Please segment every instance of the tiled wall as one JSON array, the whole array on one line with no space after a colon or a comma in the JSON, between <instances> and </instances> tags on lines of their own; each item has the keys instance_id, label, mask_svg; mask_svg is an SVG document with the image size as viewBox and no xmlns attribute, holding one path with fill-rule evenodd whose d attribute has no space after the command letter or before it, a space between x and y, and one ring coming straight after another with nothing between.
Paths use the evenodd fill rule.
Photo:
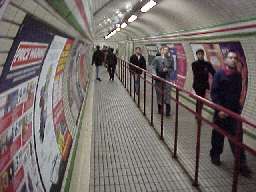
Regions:
<instances>
[{"instance_id":1,"label":"tiled wall","mask_svg":"<svg viewBox=\"0 0 256 192\"><path fill-rule=\"evenodd\" d=\"M18 31L26 15L31 15L35 17L39 20L43 22L60 32L74 39L86 42L87 40L71 26L60 16L49 6L45 0L11 0L6 9L3 16L0 20L0 75L1 77L2 70L9 52L12 46L13 41L14 41ZM73 119L68 101L68 97L67 80L65 80L69 78L70 74L68 74L68 67L70 64L68 59L65 69L65 72L63 84L63 88L64 108L65 116L69 129L72 129L77 126L74 119ZM88 75L90 69L86 67L86 75ZM92 57L88 50L87 57ZM85 63L89 64L89 61ZM72 156L70 154L70 159ZM67 170L66 174L69 172Z\"/></svg>"}]
</instances>

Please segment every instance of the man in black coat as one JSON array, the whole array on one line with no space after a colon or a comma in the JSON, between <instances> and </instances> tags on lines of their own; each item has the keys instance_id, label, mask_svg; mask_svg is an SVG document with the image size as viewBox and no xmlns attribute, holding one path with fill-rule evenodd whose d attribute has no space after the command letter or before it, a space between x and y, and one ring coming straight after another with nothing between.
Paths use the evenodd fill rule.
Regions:
<instances>
[{"instance_id":1,"label":"man in black coat","mask_svg":"<svg viewBox=\"0 0 256 192\"><path fill-rule=\"evenodd\" d=\"M131 63L138 67L146 70L146 61L143 55L142 56L142 51L140 47L136 47L135 50L135 54L130 57L130 63ZM129 66L131 72L134 76L134 85L135 91L137 95L139 94L140 80L140 75L142 74L142 70L139 69L135 67L131 66Z\"/></svg>"},{"instance_id":2,"label":"man in black coat","mask_svg":"<svg viewBox=\"0 0 256 192\"><path fill-rule=\"evenodd\" d=\"M192 63L192 69L194 77L193 80L193 88L198 96L205 97L206 91L210 87L209 84L209 75L210 73L213 77L215 73L215 70L212 65L212 64L204 60L204 50L200 49L196 51L196 55L198 59L198 60ZM196 105L196 111L200 113L201 113L202 107L202 106L199 101Z\"/></svg>"},{"instance_id":3,"label":"man in black coat","mask_svg":"<svg viewBox=\"0 0 256 192\"><path fill-rule=\"evenodd\" d=\"M114 50L113 48L109 48L106 60L106 63L107 65L110 78L110 80L114 81L114 76L116 68L117 62L117 58L115 54L114 53L113 54Z\"/></svg>"},{"instance_id":4,"label":"man in black coat","mask_svg":"<svg viewBox=\"0 0 256 192\"><path fill-rule=\"evenodd\" d=\"M96 68L96 80L101 81L100 77L99 76L99 67L102 65L104 58L103 52L100 50L100 46L96 46L96 50L93 55L92 60L92 65L95 64Z\"/></svg>"}]
</instances>

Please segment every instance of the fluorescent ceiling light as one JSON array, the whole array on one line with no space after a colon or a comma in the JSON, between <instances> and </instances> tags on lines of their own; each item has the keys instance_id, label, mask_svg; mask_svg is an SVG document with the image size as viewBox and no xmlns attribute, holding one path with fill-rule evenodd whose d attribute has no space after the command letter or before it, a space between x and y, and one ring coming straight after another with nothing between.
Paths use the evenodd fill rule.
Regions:
<instances>
[{"instance_id":1,"label":"fluorescent ceiling light","mask_svg":"<svg viewBox=\"0 0 256 192\"><path fill-rule=\"evenodd\" d=\"M123 17L123 13L119 12L121 13L118 13L118 17L120 18Z\"/></svg>"},{"instance_id":2,"label":"fluorescent ceiling light","mask_svg":"<svg viewBox=\"0 0 256 192\"><path fill-rule=\"evenodd\" d=\"M151 0L141 8L141 12L146 12L150 10L152 8L157 4L154 0Z\"/></svg>"},{"instance_id":3,"label":"fluorescent ceiling light","mask_svg":"<svg viewBox=\"0 0 256 192\"><path fill-rule=\"evenodd\" d=\"M127 27L127 24L124 22L121 26L121 28L123 28Z\"/></svg>"},{"instance_id":4,"label":"fluorescent ceiling light","mask_svg":"<svg viewBox=\"0 0 256 192\"><path fill-rule=\"evenodd\" d=\"M128 20L129 23L130 21L130 23L136 20L137 18L137 16L136 15L132 15Z\"/></svg>"},{"instance_id":5,"label":"fluorescent ceiling light","mask_svg":"<svg viewBox=\"0 0 256 192\"><path fill-rule=\"evenodd\" d=\"M121 30L119 26L116 30L118 32Z\"/></svg>"}]
</instances>

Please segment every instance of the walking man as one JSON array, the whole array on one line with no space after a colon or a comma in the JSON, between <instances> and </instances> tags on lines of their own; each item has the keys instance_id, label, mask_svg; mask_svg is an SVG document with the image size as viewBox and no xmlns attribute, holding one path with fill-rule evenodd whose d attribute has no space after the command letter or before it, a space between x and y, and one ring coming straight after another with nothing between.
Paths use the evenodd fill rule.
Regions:
<instances>
[{"instance_id":1,"label":"walking man","mask_svg":"<svg viewBox=\"0 0 256 192\"><path fill-rule=\"evenodd\" d=\"M206 90L210 89L209 84L209 75L210 73L213 77L215 73L215 70L212 65L212 64L204 60L204 54L205 54L203 49L199 49L196 53L198 60L192 63L192 69L194 78L193 79L193 88L198 96L205 98ZM196 111L201 114L202 108L203 107L201 103L197 101L196 106Z\"/></svg>"},{"instance_id":2,"label":"walking man","mask_svg":"<svg viewBox=\"0 0 256 192\"><path fill-rule=\"evenodd\" d=\"M241 114L242 108L240 103L240 99L242 87L242 81L241 74L237 70L237 55L233 52L229 52L225 60L225 64L224 68L216 73L214 77L211 93L212 101L236 113ZM222 111L217 111L216 109L214 116L214 123L233 136L236 136L237 133L239 133L239 138L242 143L243 140L243 134L242 125L235 119L229 116ZM213 128L211 140L212 146L210 153L212 163L218 166L221 165L220 156L222 154L224 145L224 136L218 132ZM240 159L241 164L240 168L240 172L243 176L250 177L252 171L248 168L246 158L245 151L241 148ZM229 141L233 154L235 157L236 149L236 145Z\"/></svg>"},{"instance_id":3,"label":"walking man","mask_svg":"<svg viewBox=\"0 0 256 192\"><path fill-rule=\"evenodd\" d=\"M152 64L153 67L156 73L156 75L168 81L171 81L171 73L173 72L174 68L174 62L173 58L170 54L169 47L165 46L164 46L160 48L160 50L161 56L157 56L153 59ZM163 113L162 98L164 102L163 104L166 104L166 116L170 116L171 108L170 101L171 103L171 86L158 80L156 80L156 86L155 84L157 98L158 108L158 113Z\"/></svg>"},{"instance_id":4,"label":"walking man","mask_svg":"<svg viewBox=\"0 0 256 192\"><path fill-rule=\"evenodd\" d=\"M96 68L96 80L101 81L100 77L99 76L99 72L100 66L101 66L103 62L104 56L101 50L100 51L100 46L96 46L96 50L93 55L92 60L92 65L95 64Z\"/></svg>"},{"instance_id":5,"label":"walking man","mask_svg":"<svg viewBox=\"0 0 256 192\"><path fill-rule=\"evenodd\" d=\"M117 62L117 58L115 54L113 53L114 49L113 48L109 48L109 50L106 60L106 62L108 69L110 80L114 81L114 76L116 68Z\"/></svg>"},{"instance_id":6,"label":"walking man","mask_svg":"<svg viewBox=\"0 0 256 192\"><path fill-rule=\"evenodd\" d=\"M142 51L140 47L136 47L135 50L135 54L130 57L130 63L131 63L138 67L146 70L146 61L143 55L142 56ZM134 77L134 85L135 91L137 95L139 94L140 80L140 75L142 74L142 70L139 69L135 67L131 66L130 65L130 70Z\"/></svg>"}]
</instances>

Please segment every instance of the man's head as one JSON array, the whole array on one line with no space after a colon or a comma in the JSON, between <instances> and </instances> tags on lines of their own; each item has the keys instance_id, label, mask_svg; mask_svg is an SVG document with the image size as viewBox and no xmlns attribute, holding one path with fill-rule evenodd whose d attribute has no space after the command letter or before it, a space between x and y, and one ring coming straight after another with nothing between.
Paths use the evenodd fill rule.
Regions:
<instances>
[{"instance_id":1,"label":"man's head","mask_svg":"<svg viewBox=\"0 0 256 192\"><path fill-rule=\"evenodd\" d=\"M141 55L142 53L142 51L140 47L136 47L135 49L135 53L138 55Z\"/></svg>"},{"instance_id":2,"label":"man's head","mask_svg":"<svg viewBox=\"0 0 256 192\"><path fill-rule=\"evenodd\" d=\"M169 52L169 47L165 46L162 46L160 49L161 56L162 55L167 56Z\"/></svg>"},{"instance_id":3,"label":"man's head","mask_svg":"<svg viewBox=\"0 0 256 192\"><path fill-rule=\"evenodd\" d=\"M98 44L96 47L97 50L100 50L100 46Z\"/></svg>"},{"instance_id":4,"label":"man's head","mask_svg":"<svg viewBox=\"0 0 256 192\"><path fill-rule=\"evenodd\" d=\"M204 60L204 54L205 54L203 49L200 49L196 51L196 55L199 61L200 60Z\"/></svg>"},{"instance_id":5,"label":"man's head","mask_svg":"<svg viewBox=\"0 0 256 192\"><path fill-rule=\"evenodd\" d=\"M237 67L238 60L237 55L234 51L229 51L226 56L225 60L225 64L231 69L236 69Z\"/></svg>"}]
</instances>

